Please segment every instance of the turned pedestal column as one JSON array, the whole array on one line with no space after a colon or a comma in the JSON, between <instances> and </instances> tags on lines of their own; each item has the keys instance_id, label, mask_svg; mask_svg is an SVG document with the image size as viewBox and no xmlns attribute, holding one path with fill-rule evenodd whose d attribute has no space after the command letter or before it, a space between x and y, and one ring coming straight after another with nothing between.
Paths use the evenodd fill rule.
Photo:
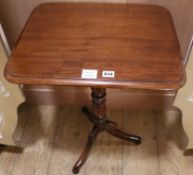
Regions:
<instances>
[{"instance_id":1,"label":"turned pedestal column","mask_svg":"<svg viewBox=\"0 0 193 175\"><path fill-rule=\"evenodd\" d=\"M75 174L79 173L80 168L81 168L86 161L88 157L90 151L98 134L103 131L105 131L114 136L120 139L122 139L133 142L135 144L140 144L142 139L138 136L128 134L118 129L116 123L107 119L106 114L106 89L104 88L91 88L92 90L91 96L92 98L92 107L91 112L89 111L87 107L82 107L82 111L85 115L90 121L93 125L92 129L91 130L88 135L88 140L84 149L82 153L71 171Z\"/></svg>"}]
</instances>

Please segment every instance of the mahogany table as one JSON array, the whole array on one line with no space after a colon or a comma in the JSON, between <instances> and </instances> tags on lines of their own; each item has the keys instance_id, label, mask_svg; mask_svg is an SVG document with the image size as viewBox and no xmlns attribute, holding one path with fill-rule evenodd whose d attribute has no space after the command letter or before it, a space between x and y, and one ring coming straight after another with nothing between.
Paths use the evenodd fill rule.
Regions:
<instances>
[{"instance_id":1,"label":"mahogany table","mask_svg":"<svg viewBox=\"0 0 193 175\"><path fill-rule=\"evenodd\" d=\"M20 84L82 86L91 87L92 107L90 112L86 107L82 107L82 111L94 125L88 136L88 141L83 152L73 168L73 173L78 173L80 169L86 160L89 152L98 134L103 131L106 131L113 136L130 141L138 145L141 141L141 137L125 133L119 130L116 124L106 118L105 98L106 94L106 88L127 88L161 90L176 90L184 84L184 69L182 65L180 49L176 34L170 13L163 7L151 5L123 4L92 3L48 3L38 6L32 13L19 39L6 68L5 75L8 80L14 83Z\"/></svg>"}]
</instances>

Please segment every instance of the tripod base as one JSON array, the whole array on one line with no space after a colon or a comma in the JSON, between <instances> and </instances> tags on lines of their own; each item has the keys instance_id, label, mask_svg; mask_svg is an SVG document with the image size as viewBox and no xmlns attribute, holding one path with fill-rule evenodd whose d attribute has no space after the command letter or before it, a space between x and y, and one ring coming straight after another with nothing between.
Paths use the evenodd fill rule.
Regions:
<instances>
[{"instance_id":1,"label":"tripod base","mask_svg":"<svg viewBox=\"0 0 193 175\"><path fill-rule=\"evenodd\" d=\"M78 174L81 167L83 166L87 159L91 149L99 133L105 131L109 133L111 135L120 139L125 139L123 140L129 141L137 145L141 143L141 137L129 134L128 134L118 129L116 123L106 119L106 117L105 117L101 119L97 119L97 117L92 114L87 108L88 107L84 107L83 106L82 111L86 116L93 124L92 130L90 131L88 136L88 140L84 149L82 153L77 161L74 166L72 170L72 171L74 174Z\"/></svg>"}]
</instances>

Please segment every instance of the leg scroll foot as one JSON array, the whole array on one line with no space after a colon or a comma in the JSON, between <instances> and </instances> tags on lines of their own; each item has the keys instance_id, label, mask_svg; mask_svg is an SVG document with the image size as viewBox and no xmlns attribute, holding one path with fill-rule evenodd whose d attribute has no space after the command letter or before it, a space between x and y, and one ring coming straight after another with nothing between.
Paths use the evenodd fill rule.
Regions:
<instances>
[{"instance_id":1,"label":"leg scroll foot","mask_svg":"<svg viewBox=\"0 0 193 175\"><path fill-rule=\"evenodd\" d=\"M98 132L98 127L95 125L94 125L88 136L88 140L86 145L82 153L77 161L73 167L72 171L74 174L78 174L81 167L83 166L87 159L91 149L94 143L94 142L96 139Z\"/></svg>"},{"instance_id":2,"label":"leg scroll foot","mask_svg":"<svg viewBox=\"0 0 193 175\"><path fill-rule=\"evenodd\" d=\"M128 134L116 128L116 126L111 125L107 125L106 127L106 131L110 134L120 139L123 139L131 142L138 145L139 144L141 143L141 137L134 135Z\"/></svg>"},{"instance_id":3,"label":"leg scroll foot","mask_svg":"<svg viewBox=\"0 0 193 175\"><path fill-rule=\"evenodd\" d=\"M87 116L91 114L90 113L87 107L85 106L83 106L81 110L81 112Z\"/></svg>"},{"instance_id":4,"label":"leg scroll foot","mask_svg":"<svg viewBox=\"0 0 193 175\"><path fill-rule=\"evenodd\" d=\"M135 144L140 144L141 142L141 137L134 135L128 134L122 131L117 128L117 124L113 121L107 120L106 115L106 108L105 104L106 100L105 95L106 97L106 92L105 88L92 88L92 94L91 92L92 102L93 103L91 113L86 106L82 107L82 113L86 115L86 116L90 121L93 125L93 127L88 136L88 140L84 149L82 153L77 161L73 167L72 171L74 174L78 174L82 166L83 166L87 159L98 134L99 133L103 131L105 131L114 136L120 139L123 139L131 142Z\"/></svg>"}]
</instances>

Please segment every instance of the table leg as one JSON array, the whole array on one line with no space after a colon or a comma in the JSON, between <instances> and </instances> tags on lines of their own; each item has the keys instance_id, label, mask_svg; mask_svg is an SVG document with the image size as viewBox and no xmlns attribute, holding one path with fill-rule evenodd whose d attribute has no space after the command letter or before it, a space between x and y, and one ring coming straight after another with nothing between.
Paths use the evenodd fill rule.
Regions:
<instances>
[{"instance_id":1,"label":"table leg","mask_svg":"<svg viewBox=\"0 0 193 175\"><path fill-rule=\"evenodd\" d=\"M84 149L81 155L80 156L80 157L75 164L73 168L72 172L75 174L79 173L80 168L81 168L87 159L93 144L94 144L95 141L98 133L97 128L97 127L98 126L94 125L88 136L88 140Z\"/></svg>"},{"instance_id":2,"label":"table leg","mask_svg":"<svg viewBox=\"0 0 193 175\"><path fill-rule=\"evenodd\" d=\"M83 166L87 159L91 149L97 136L99 132L105 131L114 136L120 139L123 139L131 142L135 144L139 144L141 143L141 139L139 136L128 134L118 129L116 123L112 122L114 121L107 120L106 115L106 90L103 88L92 88L92 94L91 92L92 101L93 105L92 106L91 112L89 111L87 107L82 107L82 111L85 115L90 121L90 122L94 124L93 127L88 136L88 140L86 145L82 153L71 171L75 174L79 173L80 168Z\"/></svg>"}]
</instances>

